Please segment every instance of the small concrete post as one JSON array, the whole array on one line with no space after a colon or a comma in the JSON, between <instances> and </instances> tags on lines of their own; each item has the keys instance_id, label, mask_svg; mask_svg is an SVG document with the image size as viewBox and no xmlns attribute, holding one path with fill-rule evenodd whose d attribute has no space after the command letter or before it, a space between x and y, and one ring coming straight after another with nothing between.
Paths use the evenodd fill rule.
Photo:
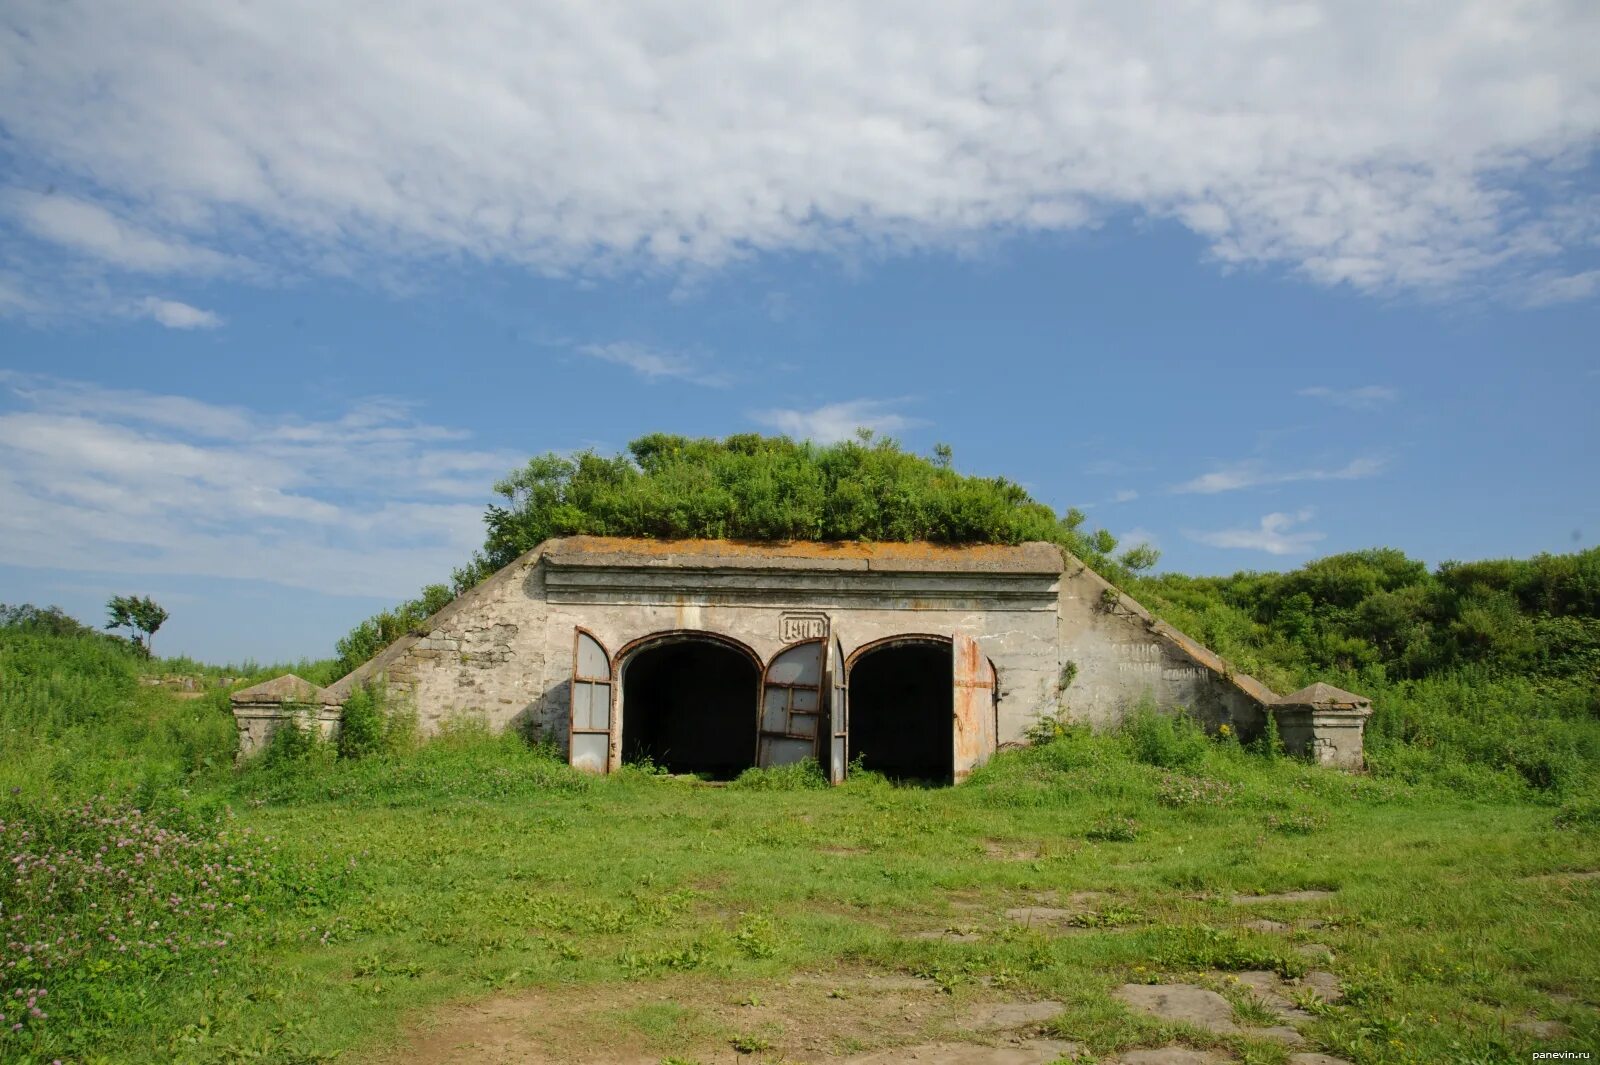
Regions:
<instances>
[{"instance_id":1,"label":"small concrete post","mask_svg":"<svg viewBox=\"0 0 1600 1065\"><path fill-rule=\"evenodd\" d=\"M286 723L299 728L314 722L322 738L329 739L336 735L341 716L340 699L332 693L292 674L287 675L232 693L230 700L239 734L238 756L241 760L265 749L275 731Z\"/></svg>"},{"instance_id":2,"label":"small concrete post","mask_svg":"<svg viewBox=\"0 0 1600 1065\"><path fill-rule=\"evenodd\" d=\"M1372 710L1371 699L1320 682L1279 698L1270 710L1276 718L1279 734L1287 752L1301 756L1307 756L1316 763L1351 770L1361 769L1364 765L1364 725Z\"/></svg>"}]
</instances>

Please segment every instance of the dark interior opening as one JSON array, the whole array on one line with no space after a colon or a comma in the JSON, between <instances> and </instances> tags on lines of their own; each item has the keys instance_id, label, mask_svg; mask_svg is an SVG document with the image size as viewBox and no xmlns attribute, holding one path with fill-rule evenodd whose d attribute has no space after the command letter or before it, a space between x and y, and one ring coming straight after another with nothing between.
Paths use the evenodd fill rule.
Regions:
<instances>
[{"instance_id":1,"label":"dark interior opening","mask_svg":"<svg viewBox=\"0 0 1600 1065\"><path fill-rule=\"evenodd\" d=\"M757 741L759 670L749 657L731 648L707 640L685 639L647 647L632 654L623 669L622 753L624 762L636 763L647 758L672 773L696 773L720 780L731 779L754 764Z\"/></svg>"},{"instance_id":2,"label":"dark interior opening","mask_svg":"<svg viewBox=\"0 0 1600 1065\"><path fill-rule=\"evenodd\" d=\"M948 645L929 643L890 644L864 653L849 672L849 750L852 760L859 756L864 767L896 779L948 783L953 779L953 694L951 650Z\"/></svg>"}]
</instances>

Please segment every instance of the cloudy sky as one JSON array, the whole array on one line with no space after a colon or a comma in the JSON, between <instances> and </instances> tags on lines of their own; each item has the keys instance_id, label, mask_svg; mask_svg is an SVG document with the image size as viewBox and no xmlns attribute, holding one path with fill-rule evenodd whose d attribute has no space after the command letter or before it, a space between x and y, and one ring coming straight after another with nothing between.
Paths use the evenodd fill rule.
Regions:
<instances>
[{"instance_id":1,"label":"cloudy sky","mask_svg":"<svg viewBox=\"0 0 1600 1065\"><path fill-rule=\"evenodd\" d=\"M0 8L0 601L55 603L97 622L111 593L153 594L173 613L157 649L224 660L325 654L349 625L462 563L478 541L491 482L532 452L619 447L641 433L771 431L828 441L865 424L923 450L947 441L964 471L1012 476L1054 507L1084 506L1094 523L1161 548L1166 568L1197 572L1292 566L1319 554L1389 544L1431 561L1590 547L1600 533L1600 357L1600 7L1590 2L1080 4L1000 0L845 3L558 2L474 5L151 0L133 6L14 0Z\"/></svg>"}]
</instances>

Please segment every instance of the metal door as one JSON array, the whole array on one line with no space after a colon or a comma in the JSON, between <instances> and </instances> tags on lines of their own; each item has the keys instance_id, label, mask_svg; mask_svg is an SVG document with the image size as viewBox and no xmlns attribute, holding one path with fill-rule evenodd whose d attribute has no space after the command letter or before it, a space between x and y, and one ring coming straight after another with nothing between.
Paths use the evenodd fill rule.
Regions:
<instances>
[{"instance_id":1,"label":"metal door","mask_svg":"<svg viewBox=\"0 0 1600 1065\"><path fill-rule=\"evenodd\" d=\"M956 634L952 641L953 675L953 740L954 744L953 777L955 783L961 783L975 767L987 761L997 748L997 719L996 680L993 667L970 636Z\"/></svg>"},{"instance_id":2,"label":"metal door","mask_svg":"<svg viewBox=\"0 0 1600 1065\"><path fill-rule=\"evenodd\" d=\"M609 771L612 727L613 690L609 657L605 649L594 636L581 628L575 630L574 654L570 696L569 763L575 767L592 772L604 773Z\"/></svg>"},{"instance_id":3,"label":"metal door","mask_svg":"<svg viewBox=\"0 0 1600 1065\"><path fill-rule=\"evenodd\" d=\"M827 746L826 769L831 784L839 784L845 779L848 761L848 714L844 656L839 638L834 636L829 645L825 673L828 701L829 740Z\"/></svg>"},{"instance_id":4,"label":"metal door","mask_svg":"<svg viewBox=\"0 0 1600 1065\"><path fill-rule=\"evenodd\" d=\"M793 645L779 653L768 666L763 681L757 764L763 768L791 764L808 757L817 758L822 719L823 663L826 641L819 639Z\"/></svg>"}]
</instances>

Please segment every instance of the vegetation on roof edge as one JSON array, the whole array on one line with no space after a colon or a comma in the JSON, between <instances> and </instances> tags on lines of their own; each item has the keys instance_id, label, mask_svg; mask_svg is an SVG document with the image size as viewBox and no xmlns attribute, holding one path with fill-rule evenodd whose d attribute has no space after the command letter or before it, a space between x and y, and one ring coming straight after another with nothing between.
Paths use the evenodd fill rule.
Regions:
<instances>
[{"instance_id":1,"label":"vegetation on roof edge","mask_svg":"<svg viewBox=\"0 0 1600 1065\"><path fill-rule=\"evenodd\" d=\"M493 486L506 503L487 508L485 545L445 584L429 585L418 597L364 621L337 643L342 666L354 669L459 595L546 539L572 535L626 536L666 540L697 538L768 542L806 541L927 542L956 545L1050 542L1118 582L1156 563L1157 552L1142 544L1116 555L1117 539L1105 530L1087 531L1083 512L1073 507L1059 514L1010 480L966 475L953 470L951 448L937 444L930 458L904 450L896 440L861 429L855 439L827 445L748 433L717 439L654 433L632 441L624 453L607 457L590 449L571 456L550 452L534 457Z\"/></svg>"}]
</instances>

